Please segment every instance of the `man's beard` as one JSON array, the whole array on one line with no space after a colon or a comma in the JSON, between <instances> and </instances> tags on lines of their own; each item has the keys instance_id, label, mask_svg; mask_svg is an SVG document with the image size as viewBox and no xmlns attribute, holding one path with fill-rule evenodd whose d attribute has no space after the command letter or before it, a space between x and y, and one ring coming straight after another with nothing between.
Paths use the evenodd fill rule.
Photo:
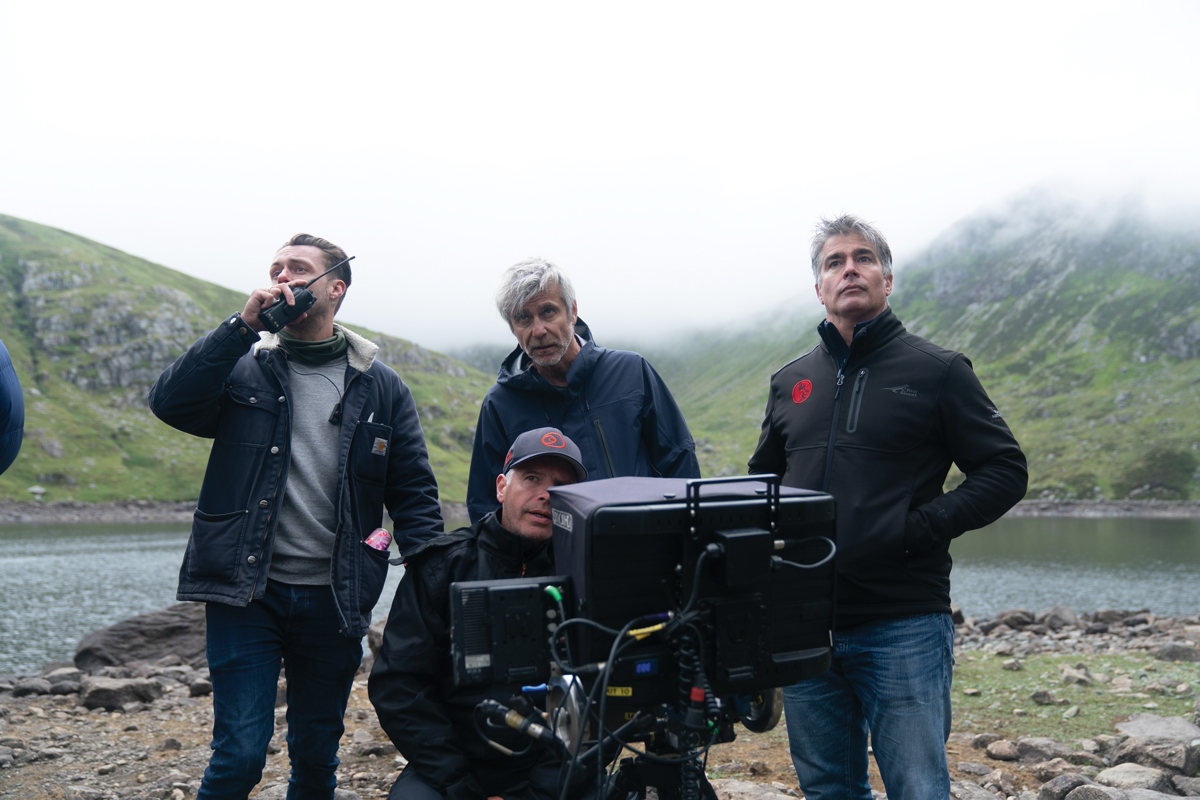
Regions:
<instances>
[{"instance_id":1,"label":"man's beard","mask_svg":"<svg viewBox=\"0 0 1200 800\"><path fill-rule=\"evenodd\" d=\"M553 342L546 342L539 344L535 343L531 343L530 350L534 350L538 347L543 347L553 344L555 349L548 354L536 355L528 351L526 353L536 365L549 367L557 365L563 358L569 348L573 335L571 333L566 340L556 340Z\"/></svg>"}]
</instances>

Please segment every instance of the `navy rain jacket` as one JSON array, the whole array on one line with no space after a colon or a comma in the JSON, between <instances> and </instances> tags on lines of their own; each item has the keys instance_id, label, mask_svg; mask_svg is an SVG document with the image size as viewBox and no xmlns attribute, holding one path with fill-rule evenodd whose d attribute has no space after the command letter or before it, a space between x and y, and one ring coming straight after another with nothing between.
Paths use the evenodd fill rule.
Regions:
<instances>
[{"instance_id":1,"label":"navy rain jacket","mask_svg":"<svg viewBox=\"0 0 1200 800\"><path fill-rule=\"evenodd\" d=\"M470 468L467 501L469 516L474 523L499 507L496 497L496 476L501 474L510 443L524 431L547 426L557 427L579 447L590 480L621 476L699 478L700 472L691 435L680 410L665 383L641 354L597 347L586 324L579 320L575 330L584 340L581 350L567 371L567 387L555 387L543 378L519 346L502 363L496 382L483 401L477 426Z\"/></svg>"},{"instance_id":2,"label":"navy rain jacket","mask_svg":"<svg viewBox=\"0 0 1200 800\"><path fill-rule=\"evenodd\" d=\"M22 390L9 354L2 341L0 344L0 473L4 472L15 460L20 450L23 438L24 416L24 406Z\"/></svg>"},{"instance_id":3,"label":"navy rain jacket","mask_svg":"<svg viewBox=\"0 0 1200 800\"><path fill-rule=\"evenodd\" d=\"M274 335L261 338L237 314L196 342L162 374L149 393L152 413L181 431L214 440L180 576L177 599L243 606L264 596L277 519L288 477L290 381L285 356ZM381 524L384 505L395 522L395 538L402 551L412 549L443 530L437 491L412 395L395 372L374 359L376 345L339 326L350 341L337 460L339 479L336 537L330 579L344 635L356 638L365 635L388 569L388 553L367 547L362 540Z\"/></svg>"}]
</instances>

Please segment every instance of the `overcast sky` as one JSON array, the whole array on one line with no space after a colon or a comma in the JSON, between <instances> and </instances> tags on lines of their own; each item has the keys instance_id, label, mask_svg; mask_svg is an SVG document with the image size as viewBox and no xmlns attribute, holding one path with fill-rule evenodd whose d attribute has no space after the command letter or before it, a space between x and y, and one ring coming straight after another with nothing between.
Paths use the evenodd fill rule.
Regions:
<instances>
[{"instance_id":1,"label":"overcast sky","mask_svg":"<svg viewBox=\"0 0 1200 800\"><path fill-rule=\"evenodd\" d=\"M805 249L816 217L850 210L876 223L888 235L900 265L952 222L1039 185L1067 186L1088 195L1142 191L1154 206L1200 207L1200 3L821 3L547 3L41 2L0 2L0 212L59 227L241 291L263 284L274 250L297 230L325 236L358 257L341 317L436 348L509 340L491 299L502 269L532 254L554 260L574 277L582 315L601 339L629 339L743 320L790 297L816 310Z\"/></svg>"}]
</instances>

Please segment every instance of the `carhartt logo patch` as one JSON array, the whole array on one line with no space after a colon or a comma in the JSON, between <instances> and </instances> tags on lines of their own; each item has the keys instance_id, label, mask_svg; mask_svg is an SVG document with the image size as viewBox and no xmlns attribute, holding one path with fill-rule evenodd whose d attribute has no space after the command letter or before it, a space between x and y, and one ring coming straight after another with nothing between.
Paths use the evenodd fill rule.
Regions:
<instances>
[{"instance_id":1,"label":"carhartt logo patch","mask_svg":"<svg viewBox=\"0 0 1200 800\"><path fill-rule=\"evenodd\" d=\"M793 387L792 394L793 403L799 404L803 403L811 396L812 390L812 384L809 380L805 379L800 381Z\"/></svg>"},{"instance_id":2,"label":"carhartt logo patch","mask_svg":"<svg viewBox=\"0 0 1200 800\"><path fill-rule=\"evenodd\" d=\"M890 391L894 394L907 397L914 397L918 396L918 391L905 384L905 385L894 387L885 387L880 391Z\"/></svg>"},{"instance_id":3,"label":"carhartt logo patch","mask_svg":"<svg viewBox=\"0 0 1200 800\"><path fill-rule=\"evenodd\" d=\"M388 444L387 440L380 438L375 438L372 447L372 454L380 456L386 456L388 448Z\"/></svg>"}]
</instances>

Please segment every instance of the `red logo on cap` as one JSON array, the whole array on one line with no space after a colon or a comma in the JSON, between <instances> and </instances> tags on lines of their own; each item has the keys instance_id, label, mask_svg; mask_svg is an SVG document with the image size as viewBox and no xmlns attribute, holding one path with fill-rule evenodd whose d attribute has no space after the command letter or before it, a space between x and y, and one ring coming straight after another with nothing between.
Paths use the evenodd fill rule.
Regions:
<instances>
[{"instance_id":1,"label":"red logo on cap","mask_svg":"<svg viewBox=\"0 0 1200 800\"><path fill-rule=\"evenodd\" d=\"M812 385L809 380L805 379L800 381L793 387L792 394L793 403L799 404L805 402L810 396L812 392Z\"/></svg>"},{"instance_id":2,"label":"red logo on cap","mask_svg":"<svg viewBox=\"0 0 1200 800\"><path fill-rule=\"evenodd\" d=\"M505 464L506 464L512 460L513 455L513 451L510 449L507 454L505 460Z\"/></svg>"},{"instance_id":3,"label":"red logo on cap","mask_svg":"<svg viewBox=\"0 0 1200 800\"><path fill-rule=\"evenodd\" d=\"M552 432L548 432L540 439L545 446L555 448L565 448L565 441L557 434Z\"/></svg>"}]
</instances>

